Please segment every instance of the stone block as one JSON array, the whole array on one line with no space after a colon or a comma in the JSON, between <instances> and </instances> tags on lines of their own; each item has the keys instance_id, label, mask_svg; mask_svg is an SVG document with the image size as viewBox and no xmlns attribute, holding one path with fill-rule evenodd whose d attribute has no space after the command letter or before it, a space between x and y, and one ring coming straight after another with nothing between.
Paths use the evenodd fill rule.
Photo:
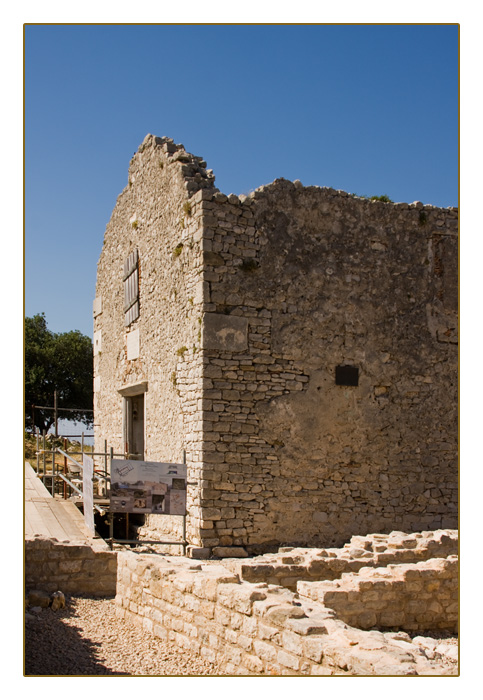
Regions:
<instances>
[{"instance_id":1,"label":"stone block","mask_svg":"<svg viewBox=\"0 0 483 700\"><path fill-rule=\"evenodd\" d=\"M36 589L38 590L30 590L27 595L27 602L30 607L36 607L45 608L49 607L50 603L50 595L45 591Z\"/></svg>"},{"instance_id":2,"label":"stone block","mask_svg":"<svg viewBox=\"0 0 483 700\"><path fill-rule=\"evenodd\" d=\"M277 657L278 650L272 645L266 642L256 639L253 642L253 649L257 656L264 661L275 662Z\"/></svg>"},{"instance_id":3,"label":"stone block","mask_svg":"<svg viewBox=\"0 0 483 700\"><path fill-rule=\"evenodd\" d=\"M356 626L362 629L370 629L376 626L377 622L377 616L375 612L366 611L362 613L357 616L357 621Z\"/></svg>"},{"instance_id":4,"label":"stone block","mask_svg":"<svg viewBox=\"0 0 483 700\"><path fill-rule=\"evenodd\" d=\"M234 645L238 645L238 634L235 630L228 628L225 631L225 638L227 642Z\"/></svg>"},{"instance_id":5,"label":"stone block","mask_svg":"<svg viewBox=\"0 0 483 700\"><path fill-rule=\"evenodd\" d=\"M297 634L293 632L285 630L282 634L282 645L285 650L290 653L297 655L302 655L303 646L302 642L302 638Z\"/></svg>"},{"instance_id":6,"label":"stone block","mask_svg":"<svg viewBox=\"0 0 483 700\"><path fill-rule=\"evenodd\" d=\"M238 633L237 638L237 643L240 647L246 651L251 651L253 647L253 642L252 638L246 636L246 635Z\"/></svg>"},{"instance_id":7,"label":"stone block","mask_svg":"<svg viewBox=\"0 0 483 700\"><path fill-rule=\"evenodd\" d=\"M277 627L271 626L260 620L258 623L258 635L260 639L265 640L272 640L278 644L281 639L281 630Z\"/></svg>"},{"instance_id":8,"label":"stone block","mask_svg":"<svg viewBox=\"0 0 483 700\"><path fill-rule=\"evenodd\" d=\"M258 674L262 674L264 670L264 665L262 661L256 656L252 654L244 654L242 662L248 670L252 673Z\"/></svg>"},{"instance_id":9,"label":"stone block","mask_svg":"<svg viewBox=\"0 0 483 700\"><path fill-rule=\"evenodd\" d=\"M388 611L380 614L379 619L379 625L383 627L395 627L404 626L405 618L405 614L402 612L396 612Z\"/></svg>"},{"instance_id":10,"label":"stone block","mask_svg":"<svg viewBox=\"0 0 483 700\"><path fill-rule=\"evenodd\" d=\"M211 601L205 600L200 600L199 613L209 620L214 618L215 612L215 603Z\"/></svg>"},{"instance_id":11,"label":"stone block","mask_svg":"<svg viewBox=\"0 0 483 700\"><path fill-rule=\"evenodd\" d=\"M258 622L257 618L251 615L252 616L244 616L242 622L241 630L244 634L253 638L257 636L258 626Z\"/></svg>"},{"instance_id":12,"label":"stone block","mask_svg":"<svg viewBox=\"0 0 483 700\"><path fill-rule=\"evenodd\" d=\"M84 567L84 570L95 569L89 561L83 562L80 560L62 560L57 563L58 571L62 573L67 573L71 574L80 572Z\"/></svg>"},{"instance_id":13,"label":"stone block","mask_svg":"<svg viewBox=\"0 0 483 700\"><path fill-rule=\"evenodd\" d=\"M231 615L230 610L223 605L215 605L214 610L213 619L217 622L227 627L230 625Z\"/></svg>"},{"instance_id":14,"label":"stone block","mask_svg":"<svg viewBox=\"0 0 483 700\"><path fill-rule=\"evenodd\" d=\"M244 558L248 556L247 552L244 547L235 546L231 547L222 547L218 546L213 548L212 552L214 556L222 558Z\"/></svg>"},{"instance_id":15,"label":"stone block","mask_svg":"<svg viewBox=\"0 0 483 700\"><path fill-rule=\"evenodd\" d=\"M333 671L334 670L329 667L322 666L317 664L318 665L312 665L310 668L310 675L315 676L328 676L333 675Z\"/></svg>"},{"instance_id":16,"label":"stone block","mask_svg":"<svg viewBox=\"0 0 483 700\"><path fill-rule=\"evenodd\" d=\"M193 594L200 598L210 601L216 601L217 597L217 590L220 583L233 582L237 582L237 577L227 574L226 577L217 575L211 575L208 574L195 578L192 590Z\"/></svg>"},{"instance_id":17,"label":"stone block","mask_svg":"<svg viewBox=\"0 0 483 700\"><path fill-rule=\"evenodd\" d=\"M241 664L242 654L242 650L237 647L232 645L225 642L222 649L222 656L221 654L216 658L221 664L225 663L232 664L237 667ZM236 673L232 674L236 676ZM234 644L236 645L236 641Z\"/></svg>"},{"instance_id":18,"label":"stone block","mask_svg":"<svg viewBox=\"0 0 483 700\"><path fill-rule=\"evenodd\" d=\"M254 588L252 584L247 583L243 583L238 585L222 584L218 585L217 597L218 601L223 605L245 615L251 614L253 602L266 599L266 594L262 591Z\"/></svg>"},{"instance_id":19,"label":"stone block","mask_svg":"<svg viewBox=\"0 0 483 700\"><path fill-rule=\"evenodd\" d=\"M193 575L185 574L179 574L174 578L173 582L173 586L178 590L184 593L188 593L192 591L193 587L194 579ZM188 600L187 596L185 596L185 600Z\"/></svg>"},{"instance_id":20,"label":"stone block","mask_svg":"<svg viewBox=\"0 0 483 700\"><path fill-rule=\"evenodd\" d=\"M297 671L300 666L300 659L297 657L282 650L279 650L277 654L277 662L280 666L293 671Z\"/></svg>"},{"instance_id":21,"label":"stone block","mask_svg":"<svg viewBox=\"0 0 483 700\"><path fill-rule=\"evenodd\" d=\"M319 664L322 663L324 656L325 644L324 639L318 636L314 636L312 637L308 637L303 640L303 656Z\"/></svg>"},{"instance_id":22,"label":"stone block","mask_svg":"<svg viewBox=\"0 0 483 700\"><path fill-rule=\"evenodd\" d=\"M283 605L277 605L269 608L267 612L265 613L264 618L268 621L278 625L283 626L288 618L296 619L306 617L305 613L299 606Z\"/></svg>"},{"instance_id":23,"label":"stone block","mask_svg":"<svg viewBox=\"0 0 483 700\"><path fill-rule=\"evenodd\" d=\"M323 635L327 634L327 627L325 623L325 619L318 620L316 617L311 615L310 617L297 619L289 618L285 619L285 626L296 633L298 635L304 636L313 635Z\"/></svg>"}]
</instances>

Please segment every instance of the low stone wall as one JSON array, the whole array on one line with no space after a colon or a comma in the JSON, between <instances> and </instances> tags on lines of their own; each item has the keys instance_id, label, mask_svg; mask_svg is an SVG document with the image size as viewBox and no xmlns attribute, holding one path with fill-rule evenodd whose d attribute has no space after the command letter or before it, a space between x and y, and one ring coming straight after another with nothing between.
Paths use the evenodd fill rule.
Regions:
<instances>
[{"instance_id":1,"label":"low stone wall","mask_svg":"<svg viewBox=\"0 0 483 700\"><path fill-rule=\"evenodd\" d=\"M365 567L375 567L386 566L390 564L411 563L458 554L458 530L437 530L410 534L397 531L386 534L372 534L365 536L354 536L344 547L323 549L314 548L282 547L277 554L267 554L249 559L225 561L225 565L243 580L254 582L265 582L295 589L298 581L331 581L340 578L343 573L354 573Z\"/></svg>"},{"instance_id":2,"label":"low stone wall","mask_svg":"<svg viewBox=\"0 0 483 700\"><path fill-rule=\"evenodd\" d=\"M404 564L390 565L385 568L364 567L356 574L343 574L339 581L308 582L300 581L297 585L298 594L317 601L334 610L338 618L352 626L364 629L379 628L400 629L413 632L433 631L443 629L454 633L458 632L458 558L454 554L447 559L433 559L415 564Z\"/></svg>"},{"instance_id":3,"label":"low stone wall","mask_svg":"<svg viewBox=\"0 0 483 700\"><path fill-rule=\"evenodd\" d=\"M455 667L429 660L422 647L412 643L407 634L354 629L336 617L336 613L319 602L277 585L240 581L239 576L220 563L213 561L202 563L183 557L170 557L122 552L118 554L118 576L116 601L118 614L133 621L148 632L216 663L229 675L449 675L455 673Z\"/></svg>"},{"instance_id":4,"label":"low stone wall","mask_svg":"<svg viewBox=\"0 0 483 700\"><path fill-rule=\"evenodd\" d=\"M90 544L78 542L72 543L38 537L25 539L25 588L40 588L50 593L59 590L65 593L110 596L114 596L116 591L117 559L117 553L110 550L104 541L94 541Z\"/></svg>"}]
</instances>

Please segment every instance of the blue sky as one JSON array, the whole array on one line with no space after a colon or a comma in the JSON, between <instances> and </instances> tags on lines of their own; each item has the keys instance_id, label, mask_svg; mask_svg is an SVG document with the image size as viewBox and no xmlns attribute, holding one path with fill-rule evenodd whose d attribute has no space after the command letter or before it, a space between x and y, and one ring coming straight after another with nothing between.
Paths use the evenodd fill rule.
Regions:
<instances>
[{"instance_id":1,"label":"blue sky","mask_svg":"<svg viewBox=\"0 0 483 700\"><path fill-rule=\"evenodd\" d=\"M57 333L75 328L92 337L92 302L95 295L96 266L101 250L104 231L119 194L126 184L129 161L147 133L169 136L196 155L203 156L214 171L217 185L226 194L247 192L278 177L301 180L304 185L330 186L363 195L386 194L395 201L420 201L440 206L458 206L458 27L454 25L291 25L280 26L26 25L25 34L25 315L45 312L49 328Z\"/></svg>"}]
</instances>

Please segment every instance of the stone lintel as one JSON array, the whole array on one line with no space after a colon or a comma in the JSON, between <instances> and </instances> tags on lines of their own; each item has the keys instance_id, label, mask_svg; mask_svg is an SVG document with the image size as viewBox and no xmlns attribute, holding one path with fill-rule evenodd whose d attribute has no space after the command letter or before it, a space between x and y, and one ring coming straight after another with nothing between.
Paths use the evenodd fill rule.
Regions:
<instances>
[{"instance_id":1,"label":"stone lintel","mask_svg":"<svg viewBox=\"0 0 483 700\"><path fill-rule=\"evenodd\" d=\"M148 384L147 380L125 385L118 389L118 391L121 395L126 397L138 395L147 392Z\"/></svg>"}]
</instances>

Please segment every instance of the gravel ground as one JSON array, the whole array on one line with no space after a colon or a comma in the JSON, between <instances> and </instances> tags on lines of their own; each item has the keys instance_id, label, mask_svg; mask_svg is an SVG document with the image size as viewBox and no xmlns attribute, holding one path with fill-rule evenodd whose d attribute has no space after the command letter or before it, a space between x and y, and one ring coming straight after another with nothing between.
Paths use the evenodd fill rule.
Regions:
<instances>
[{"instance_id":1,"label":"gravel ground","mask_svg":"<svg viewBox=\"0 0 483 700\"><path fill-rule=\"evenodd\" d=\"M25 675L59 676L72 675L94 676L101 675L130 676L212 676L221 675L220 670L214 665L187 651L182 651L148 634L140 628L116 616L114 598L85 598L66 595L66 608L54 612L48 607L35 614L30 613L26 616L25 639Z\"/></svg>"},{"instance_id":2,"label":"gravel ground","mask_svg":"<svg viewBox=\"0 0 483 700\"><path fill-rule=\"evenodd\" d=\"M224 675L220 668L200 657L164 642L116 615L114 598L105 598L66 596L66 607L54 612L50 607L41 609L38 613L27 612L26 616L25 637L25 676L61 676L70 675L93 676L103 675L126 676L219 676ZM449 634L427 634L423 637L418 635L419 646L425 647L428 658L434 658L454 672L457 661L458 639Z\"/></svg>"}]
</instances>

